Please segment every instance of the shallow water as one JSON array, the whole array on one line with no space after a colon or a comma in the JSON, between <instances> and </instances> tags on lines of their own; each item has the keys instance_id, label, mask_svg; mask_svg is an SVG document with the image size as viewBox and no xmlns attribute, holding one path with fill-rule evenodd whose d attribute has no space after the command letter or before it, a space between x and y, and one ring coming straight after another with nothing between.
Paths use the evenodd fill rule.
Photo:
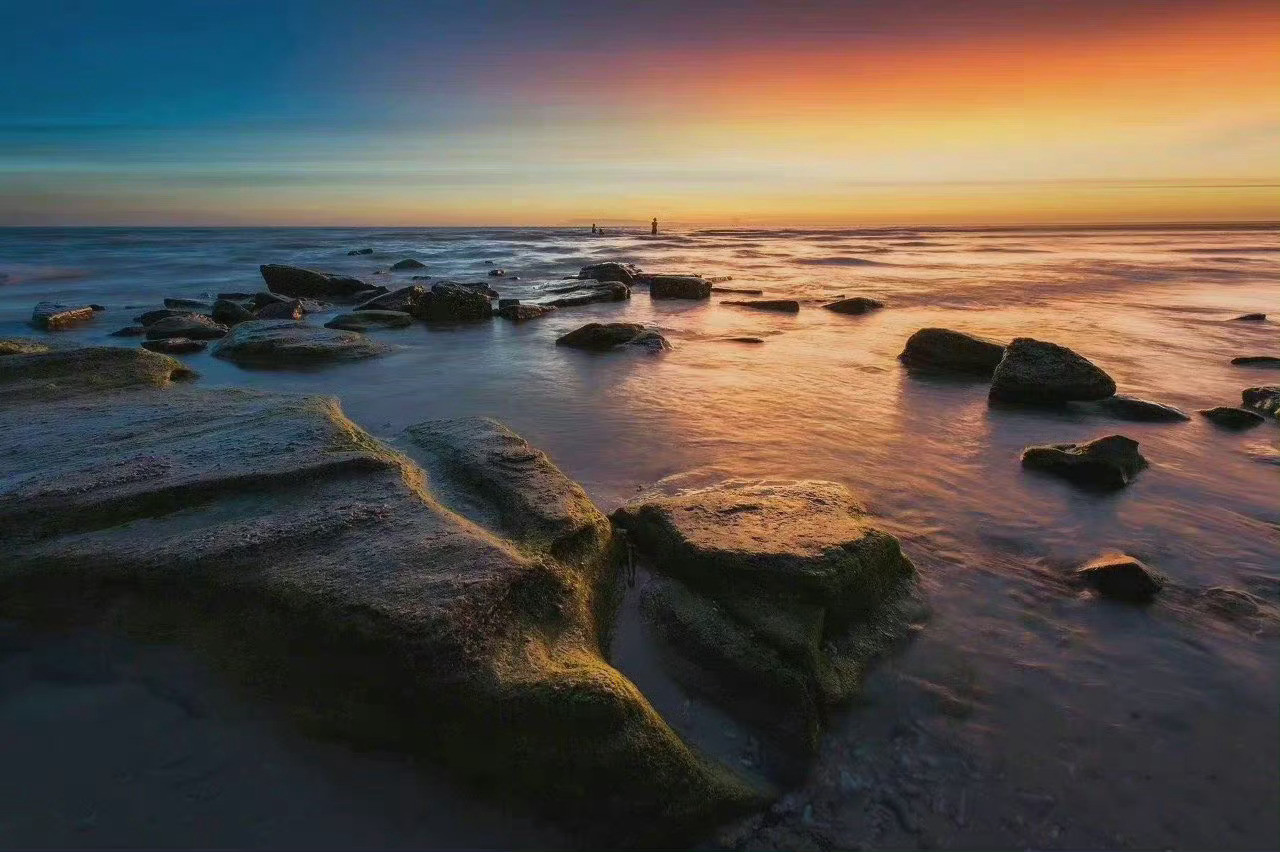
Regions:
<instances>
[{"instance_id":1,"label":"shallow water","mask_svg":"<svg viewBox=\"0 0 1280 852\"><path fill-rule=\"evenodd\" d=\"M1190 410L1239 403L1241 388L1280 380L1275 370L1231 366L1234 355L1280 354L1276 323L1230 323L1237 314L1261 311L1280 317L1280 234L1271 228L1030 231L696 230L656 237L626 233L601 237L563 229L40 229L0 230L0 337L36 334L26 324L33 303L44 298L109 306L87 329L58 334L59 339L136 346L106 335L163 298L262 289L258 263L290 263L355 274L393 288L415 274L489 282L505 296L532 298L587 263L621 259L651 270L734 276L731 285L803 301L799 315L776 315L709 302L651 301L641 286L629 302L570 308L528 323L408 328L375 334L400 346L389 357L314 371L247 370L200 354L186 359L210 386L235 385L336 395L354 421L387 440L424 418L492 415L543 449L607 511L642 490L702 484L731 476L815 477L846 482L900 538L924 575L935 616L919 642L886 669L896 677L939 682L957 666L982 683L982 709L951 737L988 757L1036 745L1045 752L1013 763L1056 766L1055 746L1088 729L1073 751L1095 755L1102 774L1087 784L1107 789L1121 745L1141 736L1142 754L1124 756L1125 770L1150 775L1164 805L1187 809L1166 828L1129 829L1139 845L1186 845L1235 812L1256 814L1236 837L1223 828L1202 838L1205 845L1270 845L1276 840L1278 675L1275 640L1172 603L1137 611L1080 597L1058 582L1072 567L1106 550L1122 550L1144 559L1188 591L1221 585L1249 590L1275 604L1280 593L1280 512L1275 424L1236 434L1197 418L1178 424L1127 423L1083 411L989 408L984 383L911 374L895 358L911 331L938 325L997 337L1031 336L1071 346L1106 369L1126 392ZM1137 438L1152 466L1120 494L1099 496L1019 468L1018 453L1029 444L1074 441L1117 433ZM556 348L554 337L590 321L634 321L659 328L675 347L668 353L593 354ZM881 297L890 307L862 317L832 314L817 306L841 294ZM836 723L813 782L820 784L843 740L866 721L855 711ZM428 269L374 275L402 257L418 257ZM1075 838L1083 845L1115 842L1105 833ZM725 342L731 336L759 336L763 345ZM1115 825L1134 821L1115 800ZM372 256L346 256L362 245L376 248ZM495 265L510 277L488 278Z\"/></svg>"}]
</instances>

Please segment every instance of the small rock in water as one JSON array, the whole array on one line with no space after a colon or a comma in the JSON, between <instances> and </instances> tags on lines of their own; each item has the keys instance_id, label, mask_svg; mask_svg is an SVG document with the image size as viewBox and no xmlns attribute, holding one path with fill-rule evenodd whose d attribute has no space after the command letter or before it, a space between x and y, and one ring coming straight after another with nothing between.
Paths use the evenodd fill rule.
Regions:
<instances>
[{"instance_id":1,"label":"small rock in water","mask_svg":"<svg viewBox=\"0 0 1280 852\"><path fill-rule=\"evenodd\" d=\"M323 325L327 328L355 331L364 331L383 328L402 328L412 324L414 318L406 312L378 310L363 310L337 316Z\"/></svg>"},{"instance_id":2,"label":"small rock in water","mask_svg":"<svg viewBox=\"0 0 1280 852\"><path fill-rule=\"evenodd\" d=\"M373 253L373 248L365 247L366 248L352 249L347 252L347 256L368 255Z\"/></svg>"},{"instance_id":3,"label":"small rock in water","mask_svg":"<svg viewBox=\"0 0 1280 852\"><path fill-rule=\"evenodd\" d=\"M794 300L751 300L747 301L724 301L719 304L725 305L736 306L775 312L798 313L800 309L799 301Z\"/></svg>"},{"instance_id":4,"label":"small rock in water","mask_svg":"<svg viewBox=\"0 0 1280 852\"><path fill-rule=\"evenodd\" d=\"M328 329L312 326L300 321L286 320L255 320L237 325L215 345L212 355L239 363L286 366L362 359L381 355L389 350L386 346L369 340L365 335L349 331Z\"/></svg>"},{"instance_id":5,"label":"small rock in water","mask_svg":"<svg viewBox=\"0 0 1280 852\"><path fill-rule=\"evenodd\" d=\"M1135 558L1122 554L1095 559L1076 570L1076 577L1090 586L1102 596L1135 603L1149 602L1165 585L1165 579Z\"/></svg>"},{"instance_id":6,"label":"small rock in water","mask_svg":"<svg viewBox=\"0 0 1280 852\"><path fill-rule=\"evenodd\" d=\"M287 302L274 302L259 309L256 315L256 319L284 319L301 320L304 314L303 306L300 300L295 299Z\"/></svg>"},{"instance_id":7,"label":"small rock in water","mask_svg":"<svg viewBox=\"0 0 1280 852\"><path fill-rule=\"evenodd\" d=\"M39 328L50 331L62 330L93 318L95 312L91 306L70 306L51 302L45 301L37 304L33 310L32 317L32 324Z\"/></svg>"},{"instance_id":8,"label":"small rock in water","mask_svg":"<svg viewBox=\"0 0 1280 852\"><path fill-rule=\"evenodd\" d=\"M699 300L709 298L712 285L704 279L694 276L666 276L656 275L649 278L650 292L651 299L659 300L664 299L680 299Z\"/></svg>"},{"instance_id":9,"label":"small rock in water","mask_svg":"<svg viewBox=\"0 0 1280 852\"><path fill-rule=\"evenodd\" d=\"M134 318L135 322L148 326L160 320L175 317L199 317L204 315L188 310L182 310L165 308L146 312Z\"/></svg>"},{"instance_id":10,"label":"small rock in water","mask_svg":"<svg viewBox=\"0 0 1280 852\"><path fill-rule=\"evenodd\" d=\"M926 328L917 331L907 340L903 352L898 356L900 361L910 367L945 370L990 377L1004 356L1005 346L999 342L962 332L940 328Z\"/></svg>"},{"instance_id":11,"label":"small rock in water","mask_svg":"<svg viewBox=\"0 0 1280 852\"><path fill-rule=\"evenodd\" d=\"M620 282L629 286L635 284L635 276L640 273L640 269L632 264L625 264L614 262L607 262L583 267L578 274L578 279L593 279L600 282Z\"/></svg>"},{"instance_id":12,"label":"small rock in water","mask_svg":"<svg viewBox=\"0 0 1280 852\"><path fill-rule=\"evenodd\" d=\"M587 280L571 286L559 288L549 291L553 294L561 294L547 304L558 307L568 307L600 302L624 301L630 299L631 291L629 285L616 281L604 282L592 280Z\"/></svg>"},{"instance_id":13,"label":"small rock in water","mask_svg":"<svg viewBox=\"0 0 1280 852\"><path fill-rule=\"evenodd\" d=\"M341 301L353 301L357 294L369 289L369 285L357 278L278 264L265 264L260 266L260 272L270 291L294 298L320 298Z\"/></svg>"},{"instance_id":14,"label":"small rock in water","mask_svg":"<svg viewBox=\"0 0 1280 852\"><path fill-rule=\"evenodd\" d=\"M1138 450L1138 442L1122 435L1111 435L1081 444L1063 444L1027 447L1022 453L1021 460L1024 467L1040 470L1060 476L1082 485L1106 489L1117 489L1128 485L1134 476L1148 465Z\"/></svg>"},{"instance_id":15,"label":"small rock in water","mask_svg":"<svg viewBox=\"0 0 1280 852\"><path fill-rule=\"evenodd\" d=\"M193 309L197 310L208 309L210 306L208 302L200 299L176 298L165 298L163 301L165 307L172 309Z\"/></svg>"},{"instance_id":16,"label":"small rock in water","mask_svg":"<svg viewBox=\"0 0 1280 852\"><path fill-rule=\"evenodd\" d=\"M146 335L149 340L155 340L171 338L187 338L193 340L204 340L222 337L227 334L228 328L208 317L199 315L167 317L147 326Z\"/></svg>"},{"instance_id":17,"label":"small rock in water","mask_svg":"<svg viewBox=\"0 0 1280 852\"><path fill-rule=\"evenodd\" d=\"M547 305L521 304L516 300L516 304L509 304L499 307L497 315L505 319L515 322L521 322L543 316L557 309L553 306Z\"/></svg>"},{"instance_id":18,"label":"small rock in water","mask_svg":"<svg viewBox=\"0 0 1280 852\"><path fill-rule=\"evenodd\" d=\"M108 309L104 306L96 303L90 303L89 308L95 312L102 312Z\"/></svg>"},{"instance_id":19,"label":"small rock in water","mask_svg":"<svg viewBox=\"0 0 1280 852\"><path fill-rule=\"evenodd\" d=\"M1231 618L1251 617L1259 614L1261 610L1261 600L1250 593L1237 589L1219 586L1206 589L1201 593L1201 601L1206 607L1224 617Z\"/></svg>"},{"instance_id":20,"label":"small rock in water","mask_svg":"<svg viewBox=\"0 0 1280 852\"><path fill-rule=\"evenodd\" d=\"M487 289L482 290L472 285L446 281L433 285L422 310L421 318L434 321L477 321L489 319L492 315L492 310Z\"/></svg>"},{"instance_id":21,"label":"small rock in water","mask_svg":"<svg viewBox=\"0 0 1280 852\"><path fill-rule=\"evenodd\" d=\"M374 310L403 312L419 318L426 318L426 306L429 299L428 291L420 285L410 285L391 292L381 294L359 304L352 311L357 312Z\"/></svg>"},{"instance_id":22,"label":"small rock in water","mask_svg":"<svg viewBox=\"0 0 1280 852\"><path fill-rule=\"evenodd\" d=\"M878 300L866 297L853 297L822 305L826 309L838 313L854 315L858 315L883 308L885 304Z\"/></svg>"},{"instance_id":23,"label":"small rock in water","mask_svg":"<svg viewBox=\"0 0 1280 852\"><path fill-rule=\"evenodd\" d=\"M166 354L188 354L204 350L208 341L177 337L161 339L150 339L142 342L142 347L150 351Z\"/></svg>"},{"instance_id":24,"label":"small rock in water","mask_svg":"<svg viewBox=\"0 0 1280 852\"><path fill-rule=\"evenodd\" d=\"M236 292L221 292L216 294L216 299L234 302L242 302L254 298L255 294L251 292Z\"/></svg>"},{"instance_id":25,"label":"small rock in water","mask_svg":"<svg viewBox=\"0 0 1280 852\"><path fill-rule=\"evenodd\" d=\"M108 336L119 337L136 337L144 335L146 331L146 327L141 325L134 325L121 328L113 332Z\"/></svg>"},{"instance_id":26,"label":"small rock in water","mask_svg":"<svg viewBox=\"0 0 1280 852\"><path fill-rule=\"evenodd\" d=\"M1008 346L992 377L989 400L1003 402L1052 403L1099 400L1113 395L1117 389L1114 380L1092 362L1066 347L1029 338L1016 338Z\"/></svg>"},{"instance_id":27,"label":"small rock in water","mask_svg":"<svg viewBox=\"0 0 1280 852\"><path fill-rule=\"evenodd\" d=\"M502 277L506 275L505 269L497 268L499 269L493 269L488 271L488 275L494 277Z\"/></svg>"},{"instance_id":28,"label":"small rock in water","mask_svg":"<svg viewBox=\"0 0 1280 852\"><path fill-rule=\"evenodd\" d=\"M663 337L656 332L646 330L642 325L635 323L589 323L556 339L556 345L598 351L607 351L627 345L634 344L656 349L670 348Z\"/></svg>"},{"instance_id":29,"label":"small rock in water","mask_svg":"<svg viewBox=\"0 0 1280 852\"><path fill-rule=\"evenodd\" d=\"M500 309L520 304L520 299L516 298L500 298L498 301L498 308Z\"/></svg>"},{"instance_id":30,"label":"small rock in water","mask_svg":"<svg viewBox=\"0 0 1280 852\"><path fill-rule=\"evenodd\" d=\"M412 258L405 258L391 265L390 269L395 271L410 269L421 269L427 267L424 263Z\"/></svg>"},{"instance_id":31,"label":"small rock in water","mask_svg":"<svg viewBox=\"0 0 1280 852\"><path fill-rule=\"evenodd\" d=\"M1265 418L1260 414L1247 409L1223 406L1199 410L1200 414L1215 424L1226 428L1239 429L1246 429L1260 425L1265 422Z\"/></svg>"},{"instance_id":32,"label":"small rock in water","mask_svg":"<svg viewBox=\"0 0 1280 852\"><path fill-rule=\"evenodd\" d=\"M1231 364L1235 365L1270 366L1280 366L1280 357L1272 356L1242 356L1231 359Z\"/></svg>"},{"instance_id":33,"label":"small rock in water","mask_svg":"<svg viewBox=\"0 0 1280 852\"><path fill-rule=\"evenodd\" d=\"M758 296L763 295L764 290L758 289L720 287L712 286L712 293L721 293ZM714 279L705 279L709 281Z\"/></svg>"},{"instance_id":34,"label":"small rock in water","mask_svg":"<svg viewBox=\"0 0 1280 852\"><path fill-rule=\"evenodd\" d=\"M1191 416L1174 407L1134 397L1122 395L1116 395L1097 401L1097 406L1113 416L1122 419L1139 422L1166 422L1189 421Z\"/></svg>"},{"instance_id":35,"label":"small rock in water","mask_svg":"<svg viewBox=\"0 0 1280 852\"><path fill-rule=\"evenodd\" d=\"M219 298L213 305L211 313L212 317L215 321L228 326L254 319L254 313L235 301Z\"/></svg>"},{"instance_id":36,"label":"small rock in water","mask_svg":"<svg viewBox=\"0 0 1280 852\"><path fill-rule=\"evenodd\" d=\"M760 337L746 336L740 336L736 337L732 337L722 338L726 342L731 342L749 344L762 344L766 341Z\"/></svg>"},{"instance_id":37,"label":"small rock in water","mask_svg":"<svg viewBox=\"0 0 1280 852\"><path fill-rule=\"evenodd\" d=\"M1280 386L1258 386L1242 390L1242 406L1270 416L1280 418Z\"/></svg>"},{"instance_id":38,"label":"small rock in water","mask_svg":"<svg viewBox=\"0 0 1280 852\"><path fill-rule=\"evenodd\" d=\"M1248 313L1233 318L1232 321L1265 321L1268 316L1264 313Z\"/></svg>"}]
</instances>

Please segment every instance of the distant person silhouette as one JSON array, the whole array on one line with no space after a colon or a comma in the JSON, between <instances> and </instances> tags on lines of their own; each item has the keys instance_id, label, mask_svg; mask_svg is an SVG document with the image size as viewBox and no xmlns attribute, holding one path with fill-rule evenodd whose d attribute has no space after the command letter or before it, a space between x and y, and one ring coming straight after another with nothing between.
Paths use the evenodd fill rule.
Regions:
<instances>
[{"instance_id":1,"label":"distant person silhouette","mask_svg":"<svg viewBox=\"0 0 1280 852\"><path fill-rule=\"evenodd\" d=\"M658 222L655 216L651 223L651 235L657 236L658 232Z\"/></svg>"},{"instance_id":2,"label":"distant person silhouette","mask_svg":"<svg viewBox=\"0 0 1280 852\"><path fill-rule=\"evenodd\" d=\"M591 227L591 233L594 235L598 233L597 225L594 222Z\"/></svg>"}]
</instances>

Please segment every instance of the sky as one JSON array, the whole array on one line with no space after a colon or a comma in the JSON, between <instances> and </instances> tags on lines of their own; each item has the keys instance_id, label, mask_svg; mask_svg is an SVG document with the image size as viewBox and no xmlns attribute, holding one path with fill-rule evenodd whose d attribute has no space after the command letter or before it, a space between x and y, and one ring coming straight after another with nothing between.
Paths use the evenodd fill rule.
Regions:
<instances>
[{"instance_id":1,"label":"sky","mask_svg":"<svg viewBox=\"0 0 1280 852\"><path fill-rule=\"evenodd\" d=\"M1248 0L843 0L839 2L704 0L497 2L140 0L0 2L0 225L489 225L663 222L696 224L935 225L1280 220L1280 2Z\"/></svg>"}]
</instances>

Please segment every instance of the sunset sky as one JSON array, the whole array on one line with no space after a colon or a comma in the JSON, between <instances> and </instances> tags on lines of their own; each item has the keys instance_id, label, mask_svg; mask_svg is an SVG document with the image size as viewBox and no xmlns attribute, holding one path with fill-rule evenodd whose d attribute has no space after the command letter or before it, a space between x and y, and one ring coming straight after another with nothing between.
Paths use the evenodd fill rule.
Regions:
<instances>
[{"instance_id":1,"label":"sunset sky","mask_svg":"<svg viewBox=\"0 0 1280 852\"><path fill-rule=\"evenodd\" d=\"M922 0L804 3L705 0L565 3L255 2L0 2L0 224L560 224L661 219L671 223L915 225L1280 219L1280 2Z\"/></svg>"}]
</instances>

